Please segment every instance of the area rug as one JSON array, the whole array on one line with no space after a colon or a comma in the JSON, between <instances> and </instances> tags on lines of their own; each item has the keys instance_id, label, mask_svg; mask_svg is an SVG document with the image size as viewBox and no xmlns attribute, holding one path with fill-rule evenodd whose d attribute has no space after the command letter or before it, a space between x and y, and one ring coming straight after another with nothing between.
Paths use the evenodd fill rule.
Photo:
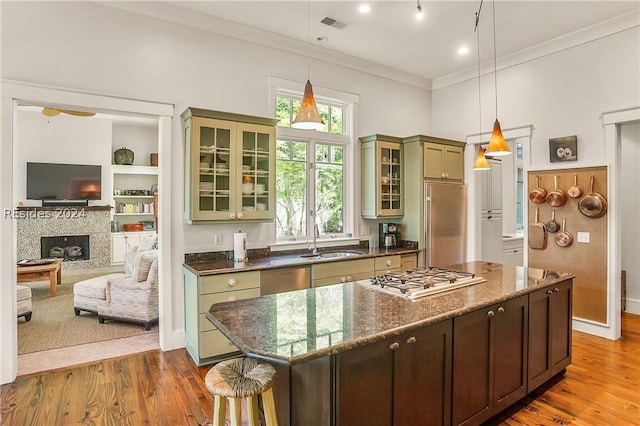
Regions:
<instances>
[{"instance_id":1,"label":"area rug","mask_svg":"<svg viewBox=\"0 0 640 426\"><path fill-rule=\"evenodd\" d=\"M73 306L73 283L92 277L85 275L63 277L62 282L57 288L57 293L56 297L51 297L50 292L49 282L35 282L22 284L32 288L32 319L26 323L23 318L18 319L18 354L22 354L101 341L105 341L148 333L158 333L157 323L147 332L142 325L115 321L107 321L103 324L99 323L96 314L81 312L80 316L75 316Z\"/></svg>"}]
</instances>

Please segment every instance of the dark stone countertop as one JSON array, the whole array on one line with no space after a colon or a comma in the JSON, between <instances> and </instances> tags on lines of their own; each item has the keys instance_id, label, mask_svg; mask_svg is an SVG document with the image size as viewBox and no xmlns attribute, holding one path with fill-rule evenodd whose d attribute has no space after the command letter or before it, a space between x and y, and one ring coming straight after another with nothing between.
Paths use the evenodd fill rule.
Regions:
<instances>
[{"instance_id":1,"label":"dark stone countertop","mask_svg":"<svg viewBox=\"0 0 640 426\"><path fill-rule=\"evenodd\" d=\"M246 355L271 362L290 365L341 352L372 342L388 338L419 327L435 323L535 291L574 277L573 274L507 265L494 264L482 262L470 262L451 267L472 272L486 279L485 282L429 296L413 301L397 296L388 294L357 282L353 282L214 304L206 314L207 318Z\"/></svg>"},{"instance_id":2,"label":"dark stone countertop","mask_svg":"<svg viewBox=\"0 0 640 426\"><path fill-rule=\"evenodd\" d=\"M377 248L370 248L366 249L355 247L335 247L325 250L319 250L323 252L348 251L362 253L358 255L334 258L303 257L302 254L310 254L309 250L290 254L274 255L247 260L246 262L237 262L235 263L231 260L224 260L184 263L184 267L195 274L203 276L210 275L259 270L271 269L296 266L302 266L330 262L344 261L375 257L405 254L418 253L418 249L399 248L386 250Z\"/></svg>"}]
</instances>

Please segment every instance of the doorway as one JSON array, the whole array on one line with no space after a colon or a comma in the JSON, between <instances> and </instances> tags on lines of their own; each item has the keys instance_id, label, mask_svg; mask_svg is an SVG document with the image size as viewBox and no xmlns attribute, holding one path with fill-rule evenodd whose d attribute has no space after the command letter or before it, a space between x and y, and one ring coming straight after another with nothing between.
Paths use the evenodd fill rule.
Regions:
<instances>
[{"instance_id":1,"label":"doorway","mask_svg":"<svg viewBox=\"0 0 640 426\"><path fill-rule=\"evenodd\" d=\"M169 350L180 346L180 342L172 341L172 297L170 284L171 280L171 237L170 233L171 213L170 207L171 191L170 161L171 155L171 120L173 113L173 105L104 96L50 88L17 82L2 81L2 103L0 108L2 121L2 140L0 162L0 201L5 209L11 211L19 201L14 192L15 166L14 154L18 149L19 129L16 123L16 116L19 105L46 105L64 109L115 114L123 116L139 116L155 120L158 127L158 147L159 161L158 168L159 202L158 213L163 217L158 230L159 246L164 247L159 256L159 308L160 316L158 342L161 350ZM0 303L2 314L0 318L0 343L4 349L0 355L0 383L8 383L15 379L18 369L17 346L16 297L15 286L3 286L0 290ZM0 264L0 277L3 282L15 282L17 256L16 251L16 221L6 220L0 223Z\"/></svg>"}]
</instances>

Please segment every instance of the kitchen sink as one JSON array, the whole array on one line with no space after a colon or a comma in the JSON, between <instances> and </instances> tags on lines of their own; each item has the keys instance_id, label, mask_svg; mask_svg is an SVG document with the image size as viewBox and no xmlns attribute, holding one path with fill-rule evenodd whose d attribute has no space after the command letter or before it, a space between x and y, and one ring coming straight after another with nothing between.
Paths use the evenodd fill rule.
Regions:
<instances>
[{"instance_id":1,"label":"kitchen sink","mask_svg":"<svg viewBox=\"0 0 640 426\"><path fill-rule=\"evenodd\" d=\"M329 258L338 258L345 257L358 256L364 254L363 252L359 251L347 250L349 251L334 251L322 253L316 254L318 255L308 254L300 255L300 257L320 259Z\"/></svg>"}]
</instances>

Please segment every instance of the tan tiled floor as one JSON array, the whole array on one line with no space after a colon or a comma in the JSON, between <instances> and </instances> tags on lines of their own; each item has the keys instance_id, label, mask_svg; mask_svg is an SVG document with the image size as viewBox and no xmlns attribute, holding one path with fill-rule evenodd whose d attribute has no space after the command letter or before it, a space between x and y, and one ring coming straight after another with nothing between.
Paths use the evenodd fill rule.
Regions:
<instances>
[{"instance_id":1,"label":"tan tiled floor","mask_svg":"<svg viewBox=\"0 0 640 426\"><path fill-rule=\"evenodd\" d=\"M18 376L36 373L81 364L152 350L159 349L158 334L154 332L131 337L93 343L24 354L18 356Z\"/></svg>"}]
</instances>

